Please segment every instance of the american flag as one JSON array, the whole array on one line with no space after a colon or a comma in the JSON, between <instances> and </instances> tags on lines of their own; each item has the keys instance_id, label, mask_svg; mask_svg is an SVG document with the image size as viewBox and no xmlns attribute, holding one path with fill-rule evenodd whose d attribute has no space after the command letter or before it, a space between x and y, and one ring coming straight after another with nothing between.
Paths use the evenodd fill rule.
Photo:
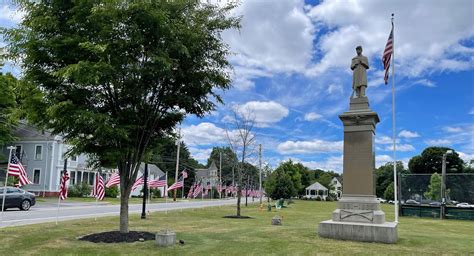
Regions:
<instances>
[{"instance_id":1,"label":"american flag","mask_svg":"<svg viewBox=\"0 0 474 256\"><path fill-rule=\"evenodd\" d=\"M144 181L143 176L139 178L138 178L132 186L132 191L133 191L139 186L144 184Z\"/></svg>"},{"instance_id":2,"label":"american flag","mask_svg":"<svg viewBox=\"0 0 474 256\"><path fill-rule=\"evenodd\" d=\"M162 187L168 186L167 185L166 175L164 175L158 178L159 179L152 180L148 182L148 186L151 188Z\"/></svg>"},{"instance_id":3,"label":"american flag","mask_svg":"<svg viewBox=\"0 0 474 256\"><path fill-rule=\"evenodd\" d=\"M65 170L61 173L63 173L61 177L60 184L59 196L61 200L65 200L67 198L68 192L67 183L65 183L69 180L69 176L67 170Z\"/></svg>"},{"instance_id":4,"label":"american flag","mask_svg":"<svg viewBox=\"0 0 474 256\"><path fill-rule=\"evenodd\" d=\"M193 198L196 198L202 191L201 181L202 182L201 180L199 183L197 183L194 189L193 194Z\"/></svg>"},{"instance_id":5,"label":"american flag","mask_svg":"<svg viewBox=\"0 0 474 256\"><path fill-rule=\"evenodd\" d=\"M184 179L188 178L188 174L186 170L186 169L182 171L181 174L183 178Z\"/></svg>"},{"instance_id":6,"label":"american flag","mask_svg":"<svg viewBox=\"0 0 474 256\"><path fill-rule=\"evenodd\" d=\"M171 185L167 190L167 191L174 190L180 188L182 188L184 184L184 180L182 175L178 180L178 181Z\"/></svg>"},{"instance_id":7,"label":"american flag","mask_svg":"<svg viewBox=\"0 0 474 256\"><path fill-rule=\"evenodd\" d=\"M391 57L393 53L393 21L392 23L392 27L388 40L386 44L382 58L382 61L384 66L385 74L384 79L386 85L388 82L389 76L389 72Z\"/></svg>"},{"instance_id":8,"label":"american flag","mask_svg":"<svg viewBox=\"0 0 474 256\"><path fill-rule=\"evenodd\" d=\"M106 188L107 188L120 184L120 176L118 172L114 172L116 173L113 173L109 179L106 184Z\"/></svg>"},{"instance_id":9,"label":"american flag","mask_svg":"<svg viewBox=\"0 0 474 256\"><path fill-rule=\"evenodd\" d=\"M187 198L191 198L193 194L194 188L196 187L196 183L194 183L190 188L187 195Z\"/></svg>"},{"instance_id":10,"label":"american flag","mask_svg":"<svg viewBox=\"0 0 474 256\"><path fill-rule=\"evenodd\" d=\"M8 175L19 177L19 182L20 186L22 186L28 184L32 184L32 182L28 179L26 171L21 163L15 154L12 154L8 167Z\"/></svg>"},{"instance_id":11,"label":"american flag","mask_svg":"<svg viewBox=\"0 0 474 256\"><path fill-rule=\"evenodd\" d=\"M92 192L92 196L98 198L96 199L103 200L105 196L105 194L104 181L102 177L99 173L96 173L95 182Z\"/></svg>"}]
</instances>

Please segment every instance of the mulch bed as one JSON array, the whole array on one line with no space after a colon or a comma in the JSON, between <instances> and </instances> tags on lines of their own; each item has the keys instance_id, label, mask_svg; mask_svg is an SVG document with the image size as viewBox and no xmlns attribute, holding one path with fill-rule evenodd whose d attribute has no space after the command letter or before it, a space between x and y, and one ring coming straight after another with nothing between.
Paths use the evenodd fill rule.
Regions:
<instances>
[{"instance_id":1,"label":"mulch bed","mask_svg":"<svg viewBox=\"0 0 474 256\"><path fill-rule=\"evenodd\" d=\"M248 216L242 216L230 215L226 215L228 216L224 216L223 218L227 218L238 219L253 219L252 217Z\"/></svg>"},{"instance_id":2,"label":"mulch bed","mask_svg":"<svg viewBox=\"0 0 474 256\"><path fill-rule=\"evenodd\" d=\"M110 232L105 232L92 234L88 235L78 238L79 240L92 242L97 243L119 243L123 242L130 243L134 242L141 241L155 240L155 234L149 232L135 231L129 231L129 233L121 233L118 231L108 231Z\"/></svg>"}]
</instances>

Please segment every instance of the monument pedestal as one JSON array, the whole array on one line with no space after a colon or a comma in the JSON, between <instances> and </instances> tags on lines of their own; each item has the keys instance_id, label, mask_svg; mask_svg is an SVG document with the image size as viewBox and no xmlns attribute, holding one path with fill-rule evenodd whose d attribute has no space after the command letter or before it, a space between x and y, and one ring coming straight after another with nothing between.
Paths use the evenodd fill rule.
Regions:
<instances>
[{"instance_id":1,"label":"monument pedestal","mask_svg":"<svg viewBox=\"0 0 474 256\"><path fill-rule=\"evenodd\" d=\"M324 221L319 224L318 233L321 237L338 239L371 242L394 243L398 240L397 223L385 222L385 213L381 210L380 205L375 196L375 177L374 173L375 167L374 138L376 125L379 121L378 115L369 108L369 103L367 97L361 97L359 98L351 98L349 111L345 112L339 116L344 125L344 146L343 175L344 179L343 188L343 196L338 202L338 208L332 213L332 220Z\"/></svg>"}]
</instances>

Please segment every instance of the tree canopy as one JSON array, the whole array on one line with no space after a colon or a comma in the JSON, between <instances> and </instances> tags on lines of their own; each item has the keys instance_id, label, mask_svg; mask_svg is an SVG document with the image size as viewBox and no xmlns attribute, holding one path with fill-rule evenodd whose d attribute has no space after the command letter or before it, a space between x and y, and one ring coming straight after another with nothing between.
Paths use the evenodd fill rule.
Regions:
<instances>
[{"instance_id":1,"label":"tree canopy","mask_svg":"<svg viewBox=\"0 0 474 256\"><path fill-rule=\"evenodd\" d=\"M426 174L438 173L442 173L442 157L444 153L448 150L453 150L446 147L427 147L421 154L414 157L410 159L408 166L411 173ZM446 161L446 173L462 173L464 168L464 161L460 158L458 153L454 149L452 154L447 154Z\"/></svg>"},{"instance_id":2,"label":"tree canopy","mask_svg":"<svg viewBox=\"0 0 474 256\"><path fill-rule=\"evenodd\" d=\"M16 100L16 96L14 91L17 86L14 86L19 82L12 74L8 73L4 74L0 72L0 136L0 146L4 146L8 143L13 141L14 137L12 132L17 119L15 115L15 109L17 105ZM2 152L0 152L0 160L6 159L9 156L3 156Z\"/></svg>"},{"instance_id":3,"label":"tree canopy","mask_svg":"<svg viewBox=\"0 0 474 256\"><path fill-rule=\"evenodd\" d=\"M231 67L227 59L229 52L228 46L223 42L220 35L223 30L239 27L239 19L228 15L233 6L220 7L195 1L132 1L114 0L102 2L90 1L36 1L20 0L17 5L26 14L18 27L8 30L5 36L12 56L20 58L26 84L26 93L43 96L26 98L30 119L36 124L62 135L67 142L73 145L72 153L93 153L102 164L114 163L118 167L121 179L121 209L120 232L128 232L128 197L138 172L139 164L163 136L171 134L177 123L181 122L187 113L201 117L213 110L216 103L223 102L217 91L228 89L231 81L228 71Z\"/></svg>"},{"instance_id":4,"label":"tree canopy","mask_svg":"<svg viewBox=\"0 0 474 256\"><path fill-rule=\"evenodd\" d=\"M232 171L234 168L234 178L235 176L235 168L238 162L237 156L230 147L213 147L212 151L207 161L207 166L208 168L211 164L213 160L219 169L220 157L220 153L222 153L222 181L224 184L229 185L232 183L233 175Z\"/></svg>"}]
</instances>

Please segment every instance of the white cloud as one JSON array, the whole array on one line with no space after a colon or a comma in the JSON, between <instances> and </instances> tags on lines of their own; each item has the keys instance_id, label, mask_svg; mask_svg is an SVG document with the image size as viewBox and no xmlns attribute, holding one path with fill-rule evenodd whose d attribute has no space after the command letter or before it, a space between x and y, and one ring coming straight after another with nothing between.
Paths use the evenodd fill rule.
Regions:
<instances>
[{"instance_id":1,"label":"white cloud","mask_svg":"<svg viewBox=\"0 0 474 256\"><path fill-rule=\"evenodd\" d=\"M190 147L189 150L191 154L194 159L201 163L206 163L207 161L207 160L212 152L212 148L201 149L201 148Z\"/></svg>"},{"instance_id":2,"label":"white cloud","mask_svg":"<svg viewBox=\"0 0 474 256\"><path fill-rule=\"evenodd\" d=\"M21 22L25 14L23 11L19 11L10 6L6 5L4 5L0 7L0 20L6 20L13 23L17 23Z\"/></svg>"},{"instance_id":3,"label":"white cloud","mask_svg":"<svg viewBox=\"0 0 474 256\"><path fill-rule=\"evenodd\" d=\"M464 130L460 127L456 127L446 126L447 127L443 127L442 130L449 133L458 133L463 131Z\"/></svg>"},{"instance_id":4,"label":"white cloud","mask_svg":"<svg viewBox=\"0 0 474 256\"><path fill-rule=\"evenodd\" d=\"M238 7L233 11L233 15L242 15L242 29L224 32L223 37L226 42L228 42L232 49L236 54L230 59L238 66L250 67L279 72L290 72L303 70L310 61L313 49L314 31L313 24L310 19L306 14L304 8L304 2L300 0L291 0L289 1L276 1L272 2L262 1L242 1Z\"/></svg>"},{"instance_id":5,"label":"white cloud","mask_svg":"<svg viewBox=\"0 0 474 256\"><path fill-rule=\"evenodd\" d=\"M412 145L408 144L397 144L396 146L396 150L400 152L416 151L415 150L415 149ZM386 146L384 151L393 151L393 147L390 145L388 146Z\"/></svg>"},{"instance_id":6,"label":"white cloud","mask_svg":"<svg viewBox=\"0 0 474 256\"><path fill-rule=\"evenodd\" d=\"M474 108L472 108L469 112L470 115L474 115Z\"/></svg>"},{"instance_id":7,"label":"white cloud","mask_svg":"<svg viewBox=\"0 0 474 256\"><path fill-rule=\"evenodd\" d=\"M387 163L388 162L393 162L393 158L391 156L387 155L376 155L375 159L376 163L376 166L377 168Z\"/></svg>"},{"instance_id":8,"label":"white cloud","mask_svg":"<svg viewBox=\"0 0 474 256\"><path fill-rule=\"evenodd\" d=\"M385 136L376 136L375 139L375 143L378 144L393 144L393 139L391 137Z\"/></svg>"},{"instance_id":9,"label":"white cloud","mask_svg":"<svg viewBox=\"0 0 474 256\"><path fill-rule=\"evenodd\" d=\"M348 62L355 53L355 45L362 45L364 49L364 54L374 61L380 61L381 55L390 31L390 14L395 12L395 39L396 61L399 75L411 77L417 77L434 72L457 71L471 69L474 65L474 60L472 56L473 48L463 45L463 40L472 38L474 34L474 26L472 26L473 9L471 0L441 1L433 1L428 5L422 1L363 1L324 1L312 9L309 14L318 26L327 27L330 31L319 40L318 47L322 56L308 74L320 74L331 68L348 68ZM435 17L437 28L433 29L433 17Z\"/></svg>"},{"instance_id":10,"label":"white cloud","mask_svg":"<svg viewBox=\"0 0 474 256\"><path fill-rule=\"evenodd\" d=\"M314 112L310 112L306 114L305 113L304 120L309 121L314 121L322 118L322 115L319 114Z\"/></svg>"},{"instance_id":11,"label":"white cloud","mask_svg":"<svg viewBox=\"0 0 474 256\"><path fill-rule=\"evenodd\" d=\"M425 143L431 146L447 146L452 144L452 142L450 140L446 139L429 139L431 140L426 140Z\"/></svg>"},{"instance_id":12,"label":"white cloud","mask_svg":"<svg viewBox=\"0 0 474 256\"><path fill-rule=\"evenodd\" d=\"M339 156L330 156L327 158L321 161L307 161L296 159L293 161L298 162L311 169L331 170L340 173L342 173L343 169L343 156L341 155Z\"/></svg>"},{"instance_id":13,"label":"white cloud","mask_svg":"<svg viewBox=\"0 0 474 256\"><path fill-rule=\"evenodd\" d=\"M273 123L278 122L287 116L288 116L289 112L287 108L276 102L272 101L265 102L261 101L251 101L241 105L236 106L237 112L240 116L250 114L252 118L254 118L257 126L265 127Z\"/></svg>"},{"instance_id":14,"label":"white cloud","mask_svg":"<svg viewBox=\"0 0 474 256\"><path fill-rule=\"evenodd\" d=\"M302 154L334 152L342 152L343 146L343 141L333 141L315 140L310 141L287 141L282 143L278 145L277 150L282 154Z\"/></svg>"},{"instance_id":15,"label":"white cloud","mask_svg":"<svg viewBox=\"0 0 474 256\"><path fill-rule=\"evenodd\" d=\"M225 129L219 128L212 123L204 122L197 125L192 125L185 127L183 127L181 131L183 135L184 142L188 145L201 145L220 144L224 144L228 142Z\"/></svg>"},{"instance_id":16,"label":"white cloud","mask_svg":"<svg viewBox=\"0 0 474 256\"><path fill-rule=\"evenodd\" d=\"M416 132L412 132L407 130L402 130L398 135L399 137L404 138L416 138L421 136Z\"/></svg>"},{"instance_id":17,"label":"white cloud","mask_svg":"<svg viewBox=\"0 0 474 256\"><path fill-rule=\"evenodd\" d=\"M414 82L414 84L418 84L422 85L426 87L436 87L436 85L433 81L423 78L424 79L420 79Z\"/></svg>"},{"instance_id":18,"label":"white cloud","mask_svg":"<svg viewBox=\"0 0 474 256\"><path fill-rule=\"evenodd\" d=\"M460 155L459 156L465 163L470 164L471 161L474 160L474 154L469 154L462 152L458 151L456 152Z\"/></svg>"}]
</instances>

